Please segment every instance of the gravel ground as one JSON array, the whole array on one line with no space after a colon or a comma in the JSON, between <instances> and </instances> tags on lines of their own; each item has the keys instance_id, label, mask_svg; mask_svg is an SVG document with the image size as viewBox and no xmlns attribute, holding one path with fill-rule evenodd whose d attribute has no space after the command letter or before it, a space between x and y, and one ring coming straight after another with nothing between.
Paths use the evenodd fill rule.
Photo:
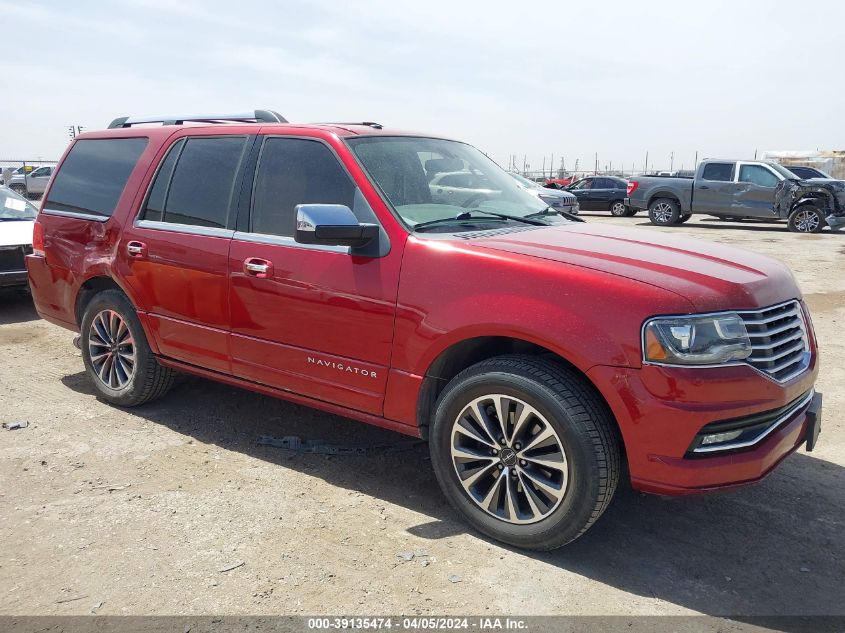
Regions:
<instances>
[{"instance_id":1,"label":"gravel ground","mask_svg":"<svg viewBox=\"0 0 845 633\"><path fill-rule=\"evenodd\" d=\"M840 385L845 377L845 345L839 329L845 324L845 234L794 235L771 225L718 223L694 219L687 226L663 230L744 247L783 259L796 273L812 309L823 352L819 389L826 398L820 446L810 455L801 449L761 484L732 492L676 500L638 494L623 485L607 514L578 542L549 554L532 554L503 547L468 530L440 496L424 444L408 447L403 436L205 380L190 379L159 402L130 411L111 407L94 398L70 333L39 320L26 296L0 293L0 421L27 420L28 428L0 433L0 614L489 614L845 614L842 534L845 503L845 403ZM396 451L346 456L306 455L256 444L262 434L398 446ZM646 219L595 217L590 221L648 227Z\"/></svg>"}]
</instances>

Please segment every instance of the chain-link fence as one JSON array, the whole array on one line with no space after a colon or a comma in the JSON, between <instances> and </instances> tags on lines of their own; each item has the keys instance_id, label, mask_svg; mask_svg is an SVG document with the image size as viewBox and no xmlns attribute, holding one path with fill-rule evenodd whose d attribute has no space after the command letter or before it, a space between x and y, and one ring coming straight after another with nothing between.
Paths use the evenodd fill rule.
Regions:
<instances>
[{"instance_id":1,"label":"chain-link fence","mask_svg":"<svg viewBox=\"0 0 845 633\"><path fill-rule=\"evenodd\" d=\"M39 198L43 193L47 183L57 162L56 160L46 160L42 158L28 159L0 159L0 184L16 191L22 195L31 198Z\"/></svg>"}]
</instances>

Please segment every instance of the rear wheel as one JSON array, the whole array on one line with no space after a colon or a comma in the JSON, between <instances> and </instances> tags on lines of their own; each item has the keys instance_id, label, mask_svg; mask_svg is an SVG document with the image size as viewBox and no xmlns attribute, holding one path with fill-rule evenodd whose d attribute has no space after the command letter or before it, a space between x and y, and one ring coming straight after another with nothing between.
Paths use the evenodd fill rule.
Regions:
<instances>
[{"instance_id":1,"label":"rear wheel","mask_svg":"<svg viewBox=\"0 0 845 633\"><path fill-rule=\"evenodd\" d=\"M610 206L610 212L612 216L619 217L624 217L628 215L626 206L622 200L618 200L612 202Z\"/></svg>"},{"instance_id":2,"label":"rear wheel","mask_svg":"<svg viewBox=\"0 0 845 633\"><path fill-rule=\"evenodd\" d=\"M680 219L680 211L678 203L670 199L664 198L654 200L649 207L649 218L652 223L659 226L667 226L677 224Z\"/></svg>"},{"instance_id":3,"label":"rear wheel","mask_svg":"<svg viewBox=\"0 0 845 633\"><path fill-rule=\"evenodd\" d=\"M576 539L596 521L609 504L619 478L620 452L611 415L597 394L573 372L550 362L527 356L504 356L477 363L454 378L446 387L437 404L430 439L431 460L439 483L449 501L475 529L493 538L518 547L542 550L554 549Z\"/></svg>"},{"instance_id":4,"label":"rear wheel","mask_svg":"<svg viewBox=\"0 0 845 633\"><path fill-rule=\"evenodd\" d=\"M822 231L826 223L824 215L821 209L813 205L804 205L793 210L790 214L788 220L788 227L790 231L797 232L818 233Z\"/></svg>"},{"instance_id":5,"label":"rear wheel","mask_svg":"<svg viewBox=\"0 0 845 633\"><path fill-rule=\"evenodd\" d=\"M105 290L94 297L88 305L82 320L80 345L86 370L96 390L101 397L112 404L123 406L134 406L156 399L168 391L173 382L174 371L159 365L148 344L134 308L126 296L118 290Z\"/></svg>"}]
</instances>

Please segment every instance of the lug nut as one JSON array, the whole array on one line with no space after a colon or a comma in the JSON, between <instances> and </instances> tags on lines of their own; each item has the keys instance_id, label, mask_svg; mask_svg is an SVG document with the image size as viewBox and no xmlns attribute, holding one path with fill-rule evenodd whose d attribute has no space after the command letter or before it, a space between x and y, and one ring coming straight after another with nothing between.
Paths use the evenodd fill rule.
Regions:
<instances>
[{"instance_id":1,"label":"lug nut","mask_svg":"<svg viewBox=\"0 0 845 633\"><path fill-rule=\"evenodd\" d=\"M499 439L499 443L504 446L505 444L506 446L506 441L504 437L500 437Z\"/></svg>"},{"instance_id":2,"label":"lug nut","mask_svg":"<svg viewBox=\"0 0 845 633\"><path fill-rule=\"evenodd\" d=\"M499 470L503 470L504 467L503 464L499 463L497 466L497 467Z\"/></svg>"},{"instance_id":3,"label":"lug nut","mask_svg":"<svg viewBox=\"0 0 845 633\"><path fill-rule=\"evenodd\" d=\"M495 456L496 455L498 455L499 451L495 448L491 450L491 454Z\"/></svg>"},{"instance_id":4,"label":"lug nut","mask_svg":"<svg viewBox=\"0 0 845 633\"><path fill-rule=\"evenodd\" d=\"M521 460L520 459L519 464L524 467L528 465L527 464L526 460Z\"/></svg>"},{"instance_id":5,"label":"lug nut","mask_svg":"<svg viewBox=\"0 0 845 633\"><path fill-rule=\"evenodd\" d=\"M514 446L515 449L517 450L521 450L522 446L521 447L521 443L516 443Z\"/></svg>"}]
</instances>

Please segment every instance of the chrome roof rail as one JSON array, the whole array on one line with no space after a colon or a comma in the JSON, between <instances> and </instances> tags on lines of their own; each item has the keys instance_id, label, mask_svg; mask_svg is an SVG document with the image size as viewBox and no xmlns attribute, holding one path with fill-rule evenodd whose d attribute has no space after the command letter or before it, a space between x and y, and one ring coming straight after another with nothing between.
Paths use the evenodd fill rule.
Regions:
<instances>
[{"instance_id":1,"label":"chrome roof rail","mask_svg":"<svg viewBox=\"0 0 845 633\"><path fill-rule=\"evenodd\" d=\"M221 122L247 122L270 123L285 123L289 122L281 115L273 110L254 110L253 112L230 114L191 115L181 116L159 116L139 117L129 116L116 118L109 124L108 129L127 128L137 124L158 123L165 125L180 125L186 122L216 123Z\"/></svg>"}]
</instances>

